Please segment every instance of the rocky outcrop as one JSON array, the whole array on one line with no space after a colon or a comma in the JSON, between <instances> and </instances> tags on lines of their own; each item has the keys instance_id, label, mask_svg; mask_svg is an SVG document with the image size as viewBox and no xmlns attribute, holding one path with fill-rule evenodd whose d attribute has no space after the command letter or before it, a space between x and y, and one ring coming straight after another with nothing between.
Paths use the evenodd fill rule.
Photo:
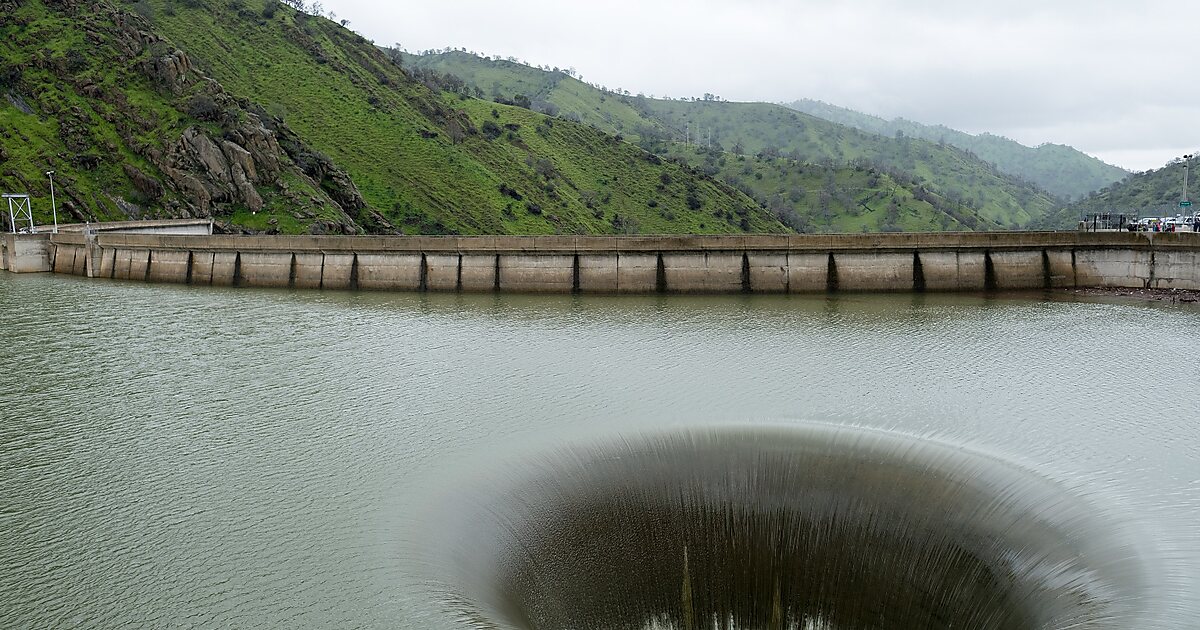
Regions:
<instances>
[{"instance_id":1,"label":"rocky outcrop","mask_svg":"<svg viewBox=\"0 0 1200 630\"><path fill-rule=\"evenodd\" d=\"M264 179L275 180L281 173L280 158L285 155L276 138L276 133L266 127L257 115L252 113L247 113L247 122L228 132L225 140L250 156L253 167Z\"/></svg>"},{"instance_id":2,"label":"rocky outcrop","mask_svg":"<svg viewBox=\"0 0 1200 630\"><path fill-rule=\"evenodd\" d=\"M0 108L14 107L23 114L55 121L56 138L37 166L6 164L0 179L11 179L25 188L35 188L36 182L24 182L19 174L70 163L74 168L64 168L59 193L64 208L84 219L115 218L123 214L153 217L228 217L242 209L286 213L320 233L394 232L393 226L369 206L348 173L308 145L282 121L251 102L228 93L220 83L204 75L186 52L154 31L153 24L120 4L101 0L41 0L57 23L67 24L78 37L67 51L23 40L18 27L15 46L34 51L17 63L0 66ZM16 24L13 11L25 3L0 0L0 26ZM77 187L65 174L75 172L92 185ZM22 72L37 75L36 81L22 83ZM35 12L20 20L47 21ZM0 163L12 157L0 149ZM83 98L61 98L59 91Z\"/></svg>"},{"instance_id":3,"label":"rocky outcrop","mask_svg":"<svg viewBox=\"0 0 1200 630\"><path fill-rule=\"evenodd\" d=\"M158 85L170 91L176 95L180 95L189 84L189 76L192 71L191 63L187 55L182 50L176 50L163 55L154 57L147 65L146 72Z\"/></svg>"},{"instance_id":4,"label":"rocky outcrop","mask_svg":"<svg viewBox=\"0 0 1200 630\"><path fill-rule=\"evenodd\" d=\"M6 100L23 113L27 115L31 115L35 112L28 104L21 95L12 93L11 91L4 91L4 96Z\"/></svg>"},{"instance_id":5,"label":"rocky outcrop","mask_svg":"<svg viewBox=\"0 0 1200 630\"><path fill-rule=\"evenodd\" d=\"M126 162L122 167L126 175L134 185L134 187L148 199L152 201L157 201L163 196L163 188L161 182L154 178L147 175L135 166Z\"/></svg>"},{"instance_id":6,"label":"rocky outcrop","mask_svg":"<svg viewBox=\"0 0 1200 630\"><path fill-rule=\"evenodd\" d=\"M204 132L195 127L189 127L175 144L170 147L158 166L171 180L178 192L193 196L196 200L201 216L211 216L211 203L241 203L256 213L263 208L264 203L255 186L259 181L258 171L252 154L243 147L229 140L215 141Z\"/></svg>"},{"instance_id":7,"label":"rocky outcrop","mask_svg":"<svg viewBox=\"0 0 1200 630\"><path fill-rule=\"evenodd\" d=\"M63 110L58 113L58 136L67 150L72 153L78 155L88 152L96 143L91 131L94 126L94 122L88 113L78 106L73 106L68 109Z\"/></svg>"}]
</instances>

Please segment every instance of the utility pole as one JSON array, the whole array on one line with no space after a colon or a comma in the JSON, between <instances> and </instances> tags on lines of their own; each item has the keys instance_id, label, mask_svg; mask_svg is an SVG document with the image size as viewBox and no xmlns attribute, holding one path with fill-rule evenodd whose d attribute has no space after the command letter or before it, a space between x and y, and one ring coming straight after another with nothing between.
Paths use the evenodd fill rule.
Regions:
<instances>
[{"instance_id":1,"label":"utility pole","mask_svg":"<svg viewBox=\"0 0 1200 630\"><path fill-rule=\"evenodd\" d=\"M54 233L59 234L59 206L54 201L54 174L53 170L47 170L46 174L47 178L50 178L50 211L54 212Z\"/></svg>"},{"instance_id":2,"label":"utility pole","mask_svg":"<svg viewBox=\"0 0 1200 630\"><path fill-rule=\"evenodd\" d=\"M1184 175L1183 194L1181 200L1182 203L1188 205L1183 207L1191 206L1188 195L1188 184L1190 160L1194 157L1191 153L1183 156L1184 162Z\"/></svg>"}]
</instances>

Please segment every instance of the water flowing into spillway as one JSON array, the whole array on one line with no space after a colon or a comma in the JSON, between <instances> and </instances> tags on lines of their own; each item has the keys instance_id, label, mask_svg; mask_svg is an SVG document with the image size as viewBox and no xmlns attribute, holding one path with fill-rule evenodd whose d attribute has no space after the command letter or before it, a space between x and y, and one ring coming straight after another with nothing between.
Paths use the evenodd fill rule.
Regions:
<instances>
[{"instance_id":1,"label":"water flowing into spillway","mask_svg":"<svg viewBox=\"0 0 1200 630\"><path fill-rule=\"evenodd\" d=\"M562 629L654 628L851 629L886 628L1137 628L1150 596L1151 578L1122 524L1104 519L1087 500L1034 473L985 454L885 432L807 425L796 428L702 428L589 441L553 450L496 470L454 501L456 513L443 531L454 571L441 577L445 597L458 617L479 628Z\"/></svg>"}]
</instances>

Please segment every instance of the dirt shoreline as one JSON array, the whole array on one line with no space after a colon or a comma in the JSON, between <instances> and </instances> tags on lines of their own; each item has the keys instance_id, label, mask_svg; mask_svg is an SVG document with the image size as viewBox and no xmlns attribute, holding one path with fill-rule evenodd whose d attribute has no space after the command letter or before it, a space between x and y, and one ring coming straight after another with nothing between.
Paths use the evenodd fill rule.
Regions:
<instances>
[{"instance_id":1,"label":"dirt shoreline","mask_svg":"<svg viewBox=\"0 0 1200 630\"><path fill-rule=\"evenodd\" d=\"M1146 301L1185 304L1200 304L1200 290L1147 288L1092 287L1094 288L1086 288L1064 289L1067 294L1100 297L1121 297Z\"/></svg>"}]
</instances>

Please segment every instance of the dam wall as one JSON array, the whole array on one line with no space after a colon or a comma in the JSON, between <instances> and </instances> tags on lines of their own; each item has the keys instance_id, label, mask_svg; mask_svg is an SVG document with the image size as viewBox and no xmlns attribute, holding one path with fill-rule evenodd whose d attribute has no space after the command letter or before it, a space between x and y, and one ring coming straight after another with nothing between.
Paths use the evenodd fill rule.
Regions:
<instances>
[{"instance_id":1,"label":"dam wall","mask_svg":"<svg viewBox=\"0 0 1200 630\"><path fill-rule=\"evenodd\" d=\"M22 273L55 271L56 254L55 247L50 241L51 237L60 238L66 243L88 243L96 234L113 232L151 234L190 235L212 235L214 224L213 219L167 219L74 224L62 224L53 229L49 226L36 226L34 233L14 233L0 234L0 270ZM72 239L69 235L76 236L84 240Z\"/></svg>"},{"instance_id":2,"label":"dam wall","mask_svg":"<svg viewBox=\"0 0 1200 630\"><path fill-rule=\"evenodd\" d=\"M46 272L51 270L50 263L52 246L50 242L50 234L10 234L0 234L0 270L18 273Z\"/></svg>"},{"instance_id":3,"label":"dam wall","mask_svg":"<svg viewBox=\"0 0 1200 630\"><path fill-rule=\"evenodd\" d=\"M260 236L99 233L55 233L47 244L48 266L55 272L91 277L200 285L413 291L637 294L660 293L813 293L830 292L991 291L1091 287L1200 289L1200 233L1146 234L1114 232L1032 232L718 236L532 237Z\"/></svg>"}]
</instances>

